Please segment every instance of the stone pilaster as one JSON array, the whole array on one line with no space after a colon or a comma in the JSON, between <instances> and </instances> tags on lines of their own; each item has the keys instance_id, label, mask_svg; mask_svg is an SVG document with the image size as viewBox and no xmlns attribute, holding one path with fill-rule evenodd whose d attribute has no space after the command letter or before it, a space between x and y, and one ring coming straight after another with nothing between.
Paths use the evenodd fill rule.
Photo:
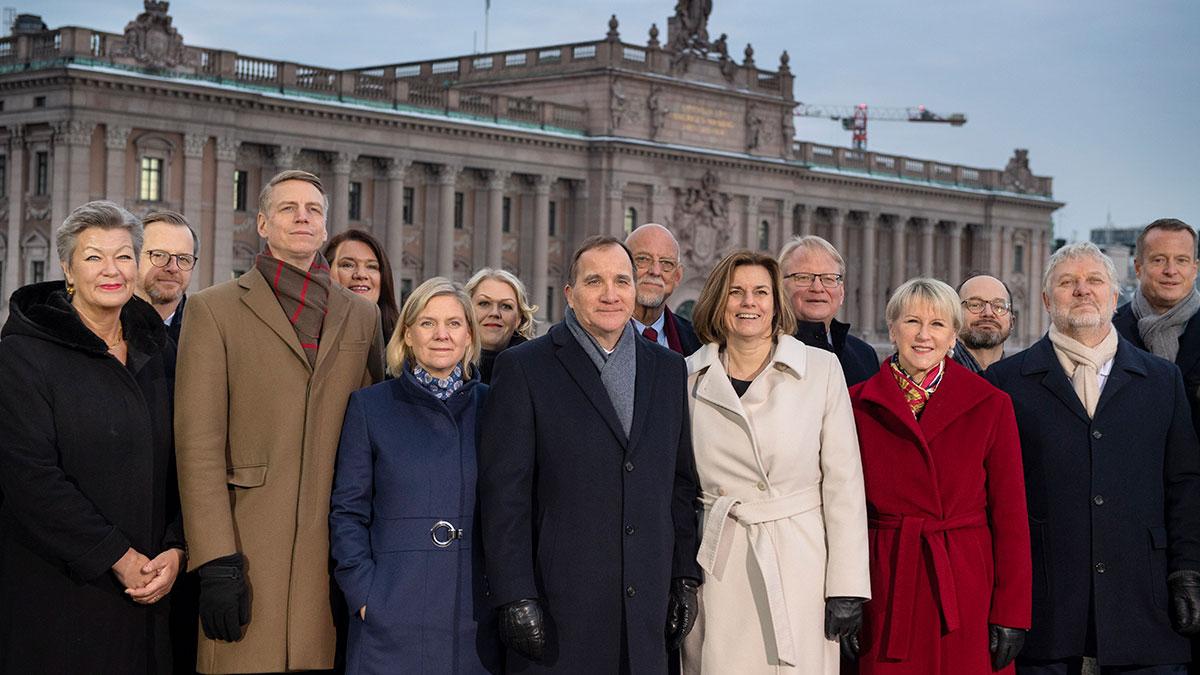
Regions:
<instances>
[{"instance_id":1,"label":"stone pilaster","mask_svg":"<svg viewBox=\"0 0 1200 675\"><path fill-rule=\"evenodd\" d=\"M503 202L506 186L511 174L507 171L492 170L487 180L488 200L488 218L486 238L486 266L496 269L501 269L503 265Z\"/></svg>"},{"instance_id":2,"label":"stone pilaster","mask_svg":"<svg viewBox=\"0 0 1200 675\"><path fill-rule=\"evenodd\" d=\"M539 307L537 318L540 322L546 321L549 312L544 300L547 290L549 246L549 197L553 179L544 175L534 177L535 198L533 243L532 282L531 295Z\"/></svg>"},{"instance_id":3,"label":"stone pilaster","mask_svg":"<svg viewBox=\"0 0 1200 675\"><path fill-rule=\"evenodd\" d=\"M355 154L344 152L338 152L333 158L331 165L334 177L330 209L331 213L327 218L330 228L329 235L332 236L347 230L349 221L349 181L351 169L357 158Z\"/></svg>"},{"instance_id":4,"label":"stone pilaster","mask_svg":"<svg viewBox=\"0 0 1200 675\"><path fill-rule=\"evenodd\" d=\"M408 272L404 267L404 228L403 207L405 180L412 161L406 158L390 158L386 164L387 192L387 216L385 243L385 249L392 269L394 288L398 290L402 288L402 281Z\"/></svg>"},{"instance_id":5,"label":"stone pilaster","mask_svg":"<svg viewBox=\"0 0 1200 675\"><path fill-rule=\"evenodd\" d=\"M453 280L454 250L454 197L456 182L463 167L456 165L443 165L439 168L437 181L439 188L439 216L437 236L437 275Z\"/></svg>"},{"instance_id":6,"label":"stone pilaster","mask_svg":"<svg viewBox=\"0 0 1200 675\"><path fill-rule=\"evenodd\" d=\"M216 186L214 216L213 246L209 256L212 262L212 282L216 284L229 280L233 275L233 250L234 228L233 222L234 192L233 175L240 141L231 136L222 136L217 138L216 147Z\"/></svg>"},{"instance_id":7,"label":"stone pilaster","mask_svg":"<svg viewBox=\"0 0 1200 675\"><path fill-rule=\"evenodd\" d=\"M106 124L105 135L106 158L105 167L105 193L106 199L124 206L127 197L126 184L126 158L128 141L131 131L129 126Z\"/></svg>"},{"instance_id":8,"label":"stone pilaster","mask_svg":"<svg viewBox=\"0 0 1200 675\"><path fill-rule=\"evenodd\" d=\"M920 225L921 245L920 264L921 276L931 278L934 276L934 238L936 227L936 221L926 218L921 220Z\"/></svg>"}]
</instances>

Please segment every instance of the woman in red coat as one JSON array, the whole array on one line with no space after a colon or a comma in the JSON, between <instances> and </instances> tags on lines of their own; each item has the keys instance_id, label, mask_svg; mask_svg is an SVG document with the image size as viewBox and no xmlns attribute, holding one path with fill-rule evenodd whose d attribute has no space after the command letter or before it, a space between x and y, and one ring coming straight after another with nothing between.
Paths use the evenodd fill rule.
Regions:
<instances>
[{"instance_id":1,"label":"woman in red coat","mask_svg":"<svg viewBox=\"0 0 1200 675\"><path fill-rule=\"evenodd\" d=\"M867 605L858 661L859 674L968 675L1013 671L1012 663L1030 626L1031 590L1030 543L1019 441L1012 406L1008 396L946 357L962 322L958 296L948 285L933 279L912 279L896 290L885 309L889 335L897 350L873 377L850 390L861 448L869 521L872 600Z\"/></svg>"}]
</instances>

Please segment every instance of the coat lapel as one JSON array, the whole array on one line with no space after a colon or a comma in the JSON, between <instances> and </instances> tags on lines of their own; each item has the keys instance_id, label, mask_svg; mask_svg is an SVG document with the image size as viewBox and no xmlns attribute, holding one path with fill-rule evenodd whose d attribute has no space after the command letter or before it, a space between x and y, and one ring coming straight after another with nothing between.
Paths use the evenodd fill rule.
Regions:
<instances>
[{"instance_id":1,"label":"coat lapel","mask_svg":"<svg viewBox=\"0 0 1200 675\"><path fill-rule=\"evenodd\" d=\"M1131 343L1122 337L1119 341L1118 348L1112 367L1096 407L1095 416L1099 415L1111 399L1115 397L1120 390L1132 380L1131 372L1144 376L1146 372L1141 362L1141 355Z\"/></svg>"},{"instance_id":2,"label":"coat lapel","mask_svg":"<svg viewBox=\"0 0 1200 675\"><path fill-rule=\"evenodd\" d=\"M733 413L745 429L749 432L749 423L745 411L720 362L718 345L713 342L704 346L689 358L689 374L709 370L701 374L696 385L694 395L699 399Z\"/></svg>"},{"instance_id":3,"label":"coat lapel","mask_svg":"<svg viewBox=\"0 0 1200 675\"><path fill-rule=\"evenodd\" d=\"M240 298L256 316L276 333L291 349L295 355L311 373L311 368L300 344L294 328L285 316L277 298L269 283L257 269L252 269L238 278L238 285L247 291Z\"/></svg>"},{"instance_id":4,"label":"coat lapel","mask_svg":"<svg viewBox=\"0 0 1200 675\"><path fill-rule=\"evenodd\" d=\"M1022 366L1022 375L1035 375L1042 372L1041 384L1049 390L1072 412L1086 424L1090 424L1091 420L1088 415L1054 352L1052 344L1047 335L1029 348L1029 355Z\"/></svg>"},{"instance_id":5,"label":"coat lapel","mask_svg":"<svg viewBox=\"0 0 1200 675\"><path fill-rule=\"evenodd\" d=\"M972 409L986 397L987 388L971 387L968 378L973 376L966 368L955 362L950 357L945 360L946 371L937 390L929 400L918 423L925 439L929 443L957 419Z\"/></svg>"},{"instance_id":6,"label":"coat lapel","mask_svg":"<svg viewBox=\"0 0 1200 675\"><path fill-rule=\"evenodd\" d=\"M623 446L628 446L628 440L612 403L600 379L599 371L565 324L559 323L552 327L550 332L556 347L556 355L570 376L584 393ZM635 393L635 415L637 402Z\"/></svg>"},{"instance_id":7,"label":"coat lapel","mask_svg":"<svg viewBox=\"0 0 1200 675\"><path fill-rule=\"evenodd\" d=\"M635 340L636 351L635 408L630 431L628 447L631 451L636 448L647 419L652 413L654 397L654 387L656 380L656 367L658 359L652 351L649 341Z\"/></svg>"},{"instance_id":8,"label":"coat lapel","mask_svg":"<svg viewBox=\"0 0 1200 675\"><path fill-rule=\"evenodd\" d=\"M328 296L328 302L326 314L323 321L314 371L319 371L323 363L328 360L329 354L338 351L341 336L350 310L352 299L344 294L349 292L331 284Z\"/></svg>"},{"instance_id":9,"label":"coat lapel","mask_svg":"<svg viewBox=\"0 0 1200 675\"><path fill-rule=\"evenodd\" d=\"M1180 341L1180 347L1175 362L1183 373L1190 373L1200 358L1200 311L1189 320Z\"/></svg>"}]
</instances>

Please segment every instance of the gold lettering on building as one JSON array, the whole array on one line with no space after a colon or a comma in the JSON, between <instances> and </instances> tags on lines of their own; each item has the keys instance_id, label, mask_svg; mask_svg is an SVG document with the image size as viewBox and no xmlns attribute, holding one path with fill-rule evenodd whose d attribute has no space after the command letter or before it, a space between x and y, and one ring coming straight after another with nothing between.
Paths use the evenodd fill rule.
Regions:
<instances>
[{"instance_id":1,"label":"gold lettering on building","mask_svg":"<svg viewBox=\"0 0 1200 675\"><path fill-rule=\"evenodd\" d=\"M678 123L681 132L685 138L697 136L713 140L724 140L735 127L735 123L727 112L719 108L691 103L682 103L677 110L670 113L671 119Z\"/></svg>"}]
</instances>

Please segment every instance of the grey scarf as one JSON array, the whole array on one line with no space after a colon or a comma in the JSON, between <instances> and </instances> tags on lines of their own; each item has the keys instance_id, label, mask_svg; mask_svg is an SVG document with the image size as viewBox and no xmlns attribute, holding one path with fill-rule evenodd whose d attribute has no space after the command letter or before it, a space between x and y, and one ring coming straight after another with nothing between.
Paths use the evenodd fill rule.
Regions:
<instances>
[{"instance_id":1,"label":"grey scarf","mask_svg":"<svg viewBox=\"0 0 1200 675\"><path fill-rule=\"evenodd\" d=\"M635 399L636 361L636 338L631 324L628 320L612 354L607 353L583 327L572 310L568 308L565 313L564 322L580 345L598 369L600 377L627 437L631 430Z\"/></svg>"},{"instance_id":2,"label":"grey scarf","mask_svg":"<svg viewBox=\"0 0 1200 675\"><path fill-rule=\"evenodd\" d=\"M1146 347L1154 354L1174 362L1179 348L1179 342L1187 323L1200 308L1200 294L1194 287L1188 296L1164 313L1157 314L1139 288L1132 299L1132 312L1137 321L1138 331Z\"/></svg>"}]
</instances>

